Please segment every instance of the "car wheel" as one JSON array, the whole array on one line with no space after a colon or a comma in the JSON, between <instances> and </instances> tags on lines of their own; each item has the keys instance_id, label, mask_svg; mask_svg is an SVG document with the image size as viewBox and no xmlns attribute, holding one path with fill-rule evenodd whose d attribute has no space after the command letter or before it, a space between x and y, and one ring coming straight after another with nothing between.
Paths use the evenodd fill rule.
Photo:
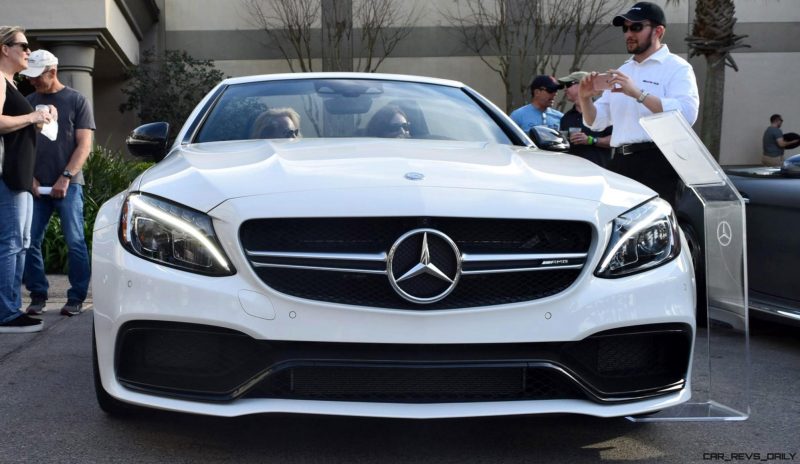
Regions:
<instances>
[{"instance_id":1,"label":"car wheel","mask_svg":"<svg viewBox=\"0 0 800 464\"><path fill-rule=\"evenodd\" d=\"M107 393L104 388L100 376L95 333L93 325L92 332L93 366L93 374L95 391L97 400L100 407L104 412L112 416L122 416L129 415L135 411L136 407L118 400Z\"/></svg>"},{"instance_id":2,"label":"car wheel","mask_svg":"<svg viewBox=\"0 0 800 464\"><path fill-rule=\"evenodd\" d=\"M697 308L696 309L696 321L698 326L703 327L707 327L707 300L706 289L705 266L704 253L698 235L692 226L687 223L681 222L680 226L685 236L693 263L696 285Z\"/></svg>"}]
</instances>

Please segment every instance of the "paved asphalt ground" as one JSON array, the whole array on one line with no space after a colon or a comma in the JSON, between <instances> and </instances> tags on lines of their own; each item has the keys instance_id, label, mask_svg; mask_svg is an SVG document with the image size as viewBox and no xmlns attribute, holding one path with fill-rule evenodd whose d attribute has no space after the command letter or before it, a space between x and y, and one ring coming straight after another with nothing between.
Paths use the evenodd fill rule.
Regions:
<instances>
[{"instance_id":1,"label":"paved asphalt ground","mask_svg":"<svg viewBox=\"0 0 800 464\"><path fill-rule=\"evenodd\" d=\"M228 419L153 411L122 419L107 417L96 406L91 375L91 311L71 318L58 315L63 296L53 289L51 310L43 316L45 330L36 334L2 334L0 342L0 463L107 463L192 463L215 462L254 463L360 462L503 463L639 462L678 463L711 462L800 462L800 329L756 321L752 325L751 346L752 368L751 418L745 422L631 423L624 419L603 419L567 415L482 418L451 420L401 420L293 415L262 415ZM63 277L55 277L54 287L63 286Z\"/></svg>"}]
</instances>

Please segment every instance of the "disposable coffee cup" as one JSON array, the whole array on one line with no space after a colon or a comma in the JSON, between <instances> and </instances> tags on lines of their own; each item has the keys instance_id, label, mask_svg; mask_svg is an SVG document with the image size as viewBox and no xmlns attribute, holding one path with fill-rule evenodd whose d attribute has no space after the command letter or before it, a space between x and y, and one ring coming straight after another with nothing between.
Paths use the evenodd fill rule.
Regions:
<instances>
[{"instance_id":1,"label":"disposable coffee cup","mask_svg":"<svg viewBox=\"0 0 800 464\"><path fill-rule=\"evenodd\" d=\"M56 141L58 130L58 123L54 118L50 123L44 124L41 128L41 133L47 138L52 141ZM50 107L47 105L40 105L35 105L35 110L50 114Z\"/></svg>"}]
</instances>

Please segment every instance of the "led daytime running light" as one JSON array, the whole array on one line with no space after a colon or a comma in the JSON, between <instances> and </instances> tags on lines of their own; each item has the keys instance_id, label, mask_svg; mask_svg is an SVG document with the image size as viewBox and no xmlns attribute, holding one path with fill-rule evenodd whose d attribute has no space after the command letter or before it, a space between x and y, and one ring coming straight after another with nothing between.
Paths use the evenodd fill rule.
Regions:
<instances>
[{"instance_id":1,"label":"led daytime running light","mask_svg":"<svg viewBox=\"0 0 800 464\"><path fill-rule=\"evenodd\" d=\"M227 261L224 256L217 248L202 232L192 225L155 207L140 199L138 195L132 195L129 200L134 207L153 217L190 235L208 249L211 254L218 264L228 271L230 270Z\"/></svg>"}]
</instances>

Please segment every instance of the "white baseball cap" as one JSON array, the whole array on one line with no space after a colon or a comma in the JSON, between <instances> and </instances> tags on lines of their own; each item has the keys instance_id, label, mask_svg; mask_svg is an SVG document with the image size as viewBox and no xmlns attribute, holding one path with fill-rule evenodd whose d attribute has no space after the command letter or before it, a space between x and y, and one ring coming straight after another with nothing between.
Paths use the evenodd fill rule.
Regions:
<instances>
[{"instance_id":1,"label":"white baseball cap","mask_svg":"<svg viewBox=\"0 0 800 464\"><path fill-rule=\"evenodd\" d=\"M50 52L46 50L41 49L32 52L29 56L28 61L28 68L19 73L28 77L39 77L47 66L54 66L58 64L58 58Z\"/></svg>"}]
</instances>

